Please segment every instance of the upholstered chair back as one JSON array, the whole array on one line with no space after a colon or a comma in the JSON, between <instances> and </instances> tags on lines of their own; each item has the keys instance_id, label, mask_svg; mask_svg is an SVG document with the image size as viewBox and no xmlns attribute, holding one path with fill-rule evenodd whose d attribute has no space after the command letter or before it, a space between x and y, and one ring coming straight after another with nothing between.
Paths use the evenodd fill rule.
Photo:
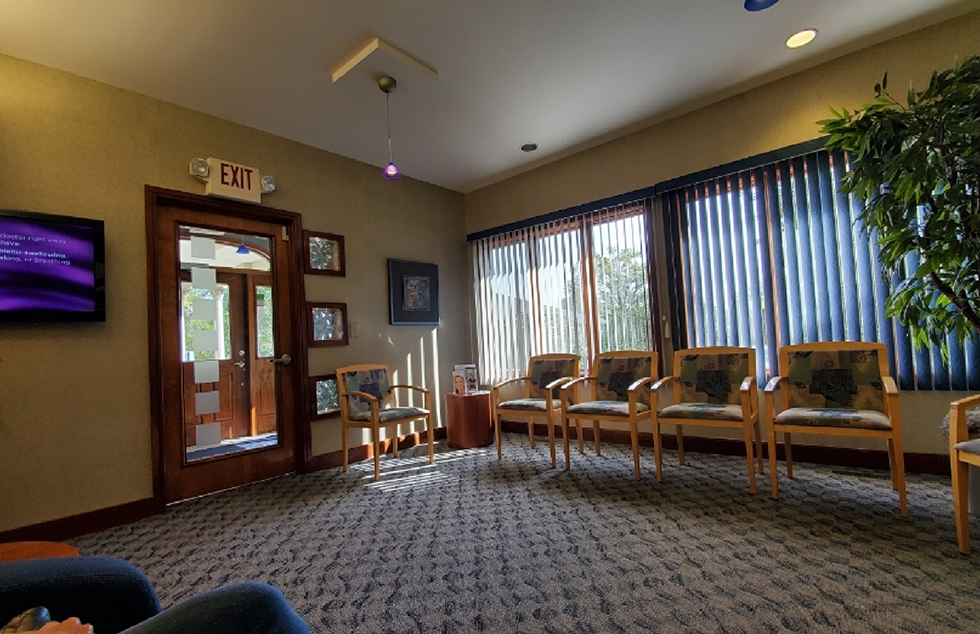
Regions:
<instances>
[{"instance_id":1,"label":"upholstered chair back","mask_svg":"<svg viewBox=\"0 0 980 634\"><path fill-rule=\"evenodd\" d=\"M548 397L546 386L558 379L563 377L578 378L579 370L579 357L575 356L565 357L532 357L529 370L529 398L544 398ZM552 398L558 398L560 393L560 385L552 389Z\"/></svg>"},{"instance_id":2,"label":"upholstered chair back","mask_svg":"<svg viewBox=\"0 0 980 634\"><path fill-rule=\"evenodd\" d=\"M787 377L788 405L792 408L822 408L885 411L881 366L883 362L884 347L880 344L869 344L866 348L834 350L801 350L793 346L786 359L786 368L781 369L781 374Z\"/></svg>"},{"instance_id":3,"label":"upholstered chair back","mask_svg":"<svg viewBox=\"0 0 980 634\"><path fill-rule=\"evenodd\" d=\"M379 402L379 410L393 406L393 398L387 368L382 366L377 368L342 373L342 378L346 392L357 391L364 392L377 398ZM348 398L348 404L351 414L355 414L370 411L370 403L364 398L355 395Z\"/></svg>"},{"instance_id":4,"label":"upholstered chair back","mask_svg":"<svg viewBox=\"0 0 980 634\"><path fill-rule=\"evenodd\" d=\"M597 366L594 370L596 378L596 400L628 402L628 388L635 381L645 377L653 376L652 360L650 356L600 356L597 360ZM650 406L650 394L649 389L638 390L638 401L645 405Z\"/></svg>"},{"instance_id":5,"label":"upholstered chair back","mask_svg":"<svg viewBox=\"0 0 980 634\"><path fill-rule=\"evenodd\" d=\"M705 403L729 405L740 405L740 387L743 380L754 373L755 369L750 366L749 352L710 353L688 352L679 352L679 403Z\"/></svg>"}]
</instances>

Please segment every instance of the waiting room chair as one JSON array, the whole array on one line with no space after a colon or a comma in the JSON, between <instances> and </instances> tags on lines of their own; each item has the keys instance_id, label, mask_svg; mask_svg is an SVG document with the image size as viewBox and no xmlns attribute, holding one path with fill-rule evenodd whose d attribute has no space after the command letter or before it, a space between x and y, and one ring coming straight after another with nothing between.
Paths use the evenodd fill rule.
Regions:
<instances>
[{"instance_id":1,"label":"waiting room chair","mask_svg":"<svg viewBox=\"0 0 980 634\"><path fill-rule=\"evenodd\" d=\"M755 366L755 349L740 347L703 347L674 351L673 376L665 377L654 384L652 390L656 395L661 388L672 384L673 404L653 412L653 427L657 478L662 481L662 450L661 425L675 425L676 431L679 463L684 465L683 425L692 425L742 430L746 452L750 491L756 493L756 481L753 455L757 456L759 474L765 474L758 406L758 391Z\"/></svg>"},{"instance_id":2,"label":"waiting room chair","mask_svg":"<svg viewBox=\"0 0 980 634\"><path fill-rule=\"evenodd\" d=\"M561 415L566 466L566 470L570 468L569 441L569 425L571 420L575 420L580 454L585 452L582 427L582 419L592 421L596 455L601 455L600 434L601 421L629 424L636 480L640 479L638 429L639 422L651 419L651 387L657 376L658 353L650 351L611 351L597 354L593 361L592 375L571 381L562 388L561 397L562 411Z\"/></svg>"},{"instance_id":3,"label":"waiting room chair","mask_svg":"<svg viewBox=\"0 0 980 634\"><path fill-rule=\"evenodd\" d=\"M430 391L422 387L410 385L390 385L390 371L387 365L362 364L343 367L336 370L342 427L343 471L348 470L349 428L371 429L374 461L374 480L378 480L380 476L380 428L384 427L396 431L392 443L394 457L398 456L398 444L397 429L399 425L420 420L425 421L425 432L427 437L429 464L434 462L434 434ZM399 406L395 394L396 389L410 390L422 395L424 407L408 406Z\"/></svg>"},{"instance_id":4,"label":"waiting room chair","mask_svg":"<svg viewBox=\"0 0 980 634\"><path fill-rule=\"evenodd\" d=\"M492 387L492 399L495 422L495 436L498 460L502 457L501 440L501 422L504 415L510 420L514 419L527 421L530 446L534 448L534 420L543 419L548 428L550 454L552 467L556 467L556 457L554 437L554 425L561 425L560 414L560 386L579 376L580 357L574 354L558 353L551 353L532 356L529 361L527 375L510 379ZM501 394L518 387L522 388L523 392L519 398L503 400Z\"/></svg>"},{"instance_id":5,"label":"waiting room chair","mask_svg":"<svg viewBox=\"0 0 980 634\"><path fill-rule=\"evenodd\" d=\"M779 348L778 374L770 380L764 391L764 408L768 433L768 445L773 499L778 499L778 484L776 443L777 433L783 433L788 476L793 477L791 434L796 433L886 439L888 450L892 485L899 495L901 516L907 515L905 472L898 389L893 378L888 375L887 351L882 343L838 341L792 345ZM779 408L775 407L775 393L779 389Z\"/></svg>"},{"instance_id":6,"label":"waiting room chair","mask_svg":"<svg viewBox=\"0 0 980 634\"><path fill-rule=\"evenodd\" d=\"M980 467L980 439L970 439L967 423L967 410L980 405L980 394L951 402L949 416L949 433L953 504L959 551L964 554L970 554L969 486L968 481L970 465Z\"/></svg>"}]
</instances>

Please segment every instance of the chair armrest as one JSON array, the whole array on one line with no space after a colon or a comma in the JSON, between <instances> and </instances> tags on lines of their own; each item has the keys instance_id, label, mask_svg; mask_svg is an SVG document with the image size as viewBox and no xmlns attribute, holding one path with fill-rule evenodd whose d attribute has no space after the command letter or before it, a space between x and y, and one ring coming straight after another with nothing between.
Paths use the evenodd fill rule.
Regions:
<instances>
[{"instance_id":1,"label":"chair armrest","mask_svg":"<svg viewBox=\"0 0 980 634\"><path fill-rule=\"evenodd\" d=\"M570 396L574 390L577 394L577 391L581 386L597 380L597 377L593 376L587 376L574 379L564 384L561 389L561 398L563 403L572 403Z\"/></svg>"},{"instance_id":2,"label":"chair armrest","mask_svg":"<svg viewBox=\"0 0 980 634\"><path fill-rule=\"evenodd\" d=\"M519 382L525 382L529 380L529 377L525 376L521 376L505 380L492 386L492 390L497 390L507 385Z\"/></svg>"},{"instance_id":3,"label":"chair armrest","mask_svg":"<svg viewBox=\"0 0 980 634\"><path fill-rule=\"evenodd\" d=\"M369 393L360 391L347 391L344 395L348 397L354 396L362 398L370 403L377 403L378 399L373 395Z\"/></svg>"},{"instance_id":4,"label":"chair armrest","mask_svg":"<svg viewBox=\"0 0 980 634\"><path fill-rule=\"evenodd\" d=\"M787 381L787 377L777 376L772 377L764 389L764 407L767 419L770 423L777 413L775 410L775 403L774 392L779 389L781 384ZM781 389L781 406L785 400L786 394Z\"/></svg>"},{"instance_id":5,"label":"chair armrest","mask_svg":"<svg viewBox=\"0 0 980 634\"><path fill-rule=\"evenodd\" d=\"M747 409L749 413L753 415L757 413L758 407L758 393L757 378L753 376L744 379L740 386L740 399L742 402L743 411Z\"/></svg>"},{"instance_id":6,"label":"chair armrest","mask_svg":"<svg viewBox=\"0 0 980 634\"><path fill-rule=\"evenodd\" d=\"M552 400L561 400L563 392L560 392L558 399L554 398L553 393L556 388L560 389L566 384L572 381L575 377L568 376L555 379L544 387L547 395L548 406L551 407Z\"/></svg>"},{"instance_id":7,"label":"chair armrest","mask_svg":"<svg viewBox=\"0 0 980 634\"><path fill-rule=\"evenodd\" d=\"M674 376L666 376L656 381L650 388L651 392L658 391L662 388L668 386L672 382L678 378Z\"/></svg>"},{"instance_id":8,"label":"chair armrest","mask_svg":"<svg viewBox=\"0 0 980 634\"><path fill-rule=\"evenodd\" d=\"M654 393L650 384L657 380L655 377L644 377L633 382L628 389L628 397L630 409L636 411L637 396L640 388L647 384L650 396L651 404L651 409L655 409L653 401L653 397Z\"/></svg>"},{"instance_id":9,"label":"chair armrest","mask_svg":"<svg viewBox=\"0 0 980 634\"><path fill-rule=\"evenodd\" d=\"M967 427L966 414L968 409L980 405L980 394L950 402L949 429L950 455L955 455L952 448L956 443L968 440L969 436Z\"/></svg>"},{"instance_id":10,"label":"chair armrest","mask_svg":"<svg viewBox=\"0 0 980 634\"><path fill-rule=\"evenodd\" d=\"M390 385L391 389L401 388L402 389L408 389L416 391L424 394L428 394L431 390L419 386L402 384Z\"/></svg>"}]
</instances>

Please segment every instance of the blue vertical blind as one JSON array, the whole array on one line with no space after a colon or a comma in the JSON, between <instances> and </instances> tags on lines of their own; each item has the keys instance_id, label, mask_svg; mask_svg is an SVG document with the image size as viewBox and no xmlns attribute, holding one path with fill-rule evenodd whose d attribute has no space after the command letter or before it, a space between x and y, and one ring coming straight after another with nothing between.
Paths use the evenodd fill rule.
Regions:
<instances>
[{"instance_id":1,"label":"blue vertical blind","mask_svg":"<svg viewBox=\"0 0 980 634\"><path fill-rule=\"evenodd\" d=\"M571 352L581 355L585 368L597 351L620 349L650 349L652 339L649 295L648 210L646 201L638 201L494 235L471 242L479 370L490 384L525 374L530 356L553 352Z\"/></svg>"},{"instance_id":2,"label":"blue vertical blind","mask_svg":"<svg viewBox=\"0 0 980 634\"><path fill-rule=\"evenodd\" d=\"M877 242L857 221L863 202L838 191L841 179L848 169L847 156L837 152L819 151L661 193L666 216L668 260L675 260L668 276L674 329L687 336L686 342L676 337L674 346L739 345L757 348L758 375L765 379L777 366L778 346L798 343L837 340L881 341L891 350L889 361L902 389L980 389L980 350L970 343L961 348L951 336L949 364L943 362L938 350L913 351L906 328L883 313L892 282L882 279Z\"/></svg>"}]
</instances>

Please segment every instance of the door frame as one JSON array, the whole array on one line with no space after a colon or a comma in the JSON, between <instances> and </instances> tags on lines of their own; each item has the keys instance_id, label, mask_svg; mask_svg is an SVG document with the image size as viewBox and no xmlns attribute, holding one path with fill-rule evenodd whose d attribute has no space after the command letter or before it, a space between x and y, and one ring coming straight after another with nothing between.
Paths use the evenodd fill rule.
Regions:
<instances>
[{"instance_id":1,"label":"door frame","mask_svg":"<svg viewBox=\"0 0 980 634\"><path fill-rule=\"evenodd\" d=\"M307 403L308 383L305 379L308 352L305 337L305 290L302 221L298 213L147 185L144 190L147 261L147 307L148 341L153 497L159 509L165 508L164 443L163 435L164 415L163 355L166 342L162 341L159 297L161 292L159 271L161 255L158 251L157 221L160 207L179 207L220 216L260 221L282 225L287 235L289 270L289 314L286 318L294 344L291 353L295 370L290 372L292 393L296 396L291 403L282 398L276 407L290 408L295 427L295 440L293 456L295 470L302 473L309 471L311 456L311 434Z\"/></svg>"}]
</instances>

